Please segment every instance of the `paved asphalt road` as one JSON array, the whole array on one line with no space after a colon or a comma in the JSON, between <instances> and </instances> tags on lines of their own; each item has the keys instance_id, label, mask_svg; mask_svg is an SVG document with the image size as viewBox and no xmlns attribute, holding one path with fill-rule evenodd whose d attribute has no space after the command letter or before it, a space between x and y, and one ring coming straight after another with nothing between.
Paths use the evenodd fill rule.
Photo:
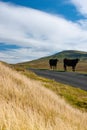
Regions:
<instances>
[{"instance_id":1,"label":"paved asphalt road","mask_svg":"<svg viewBox=\"0 0 87 130\"><path fill-rule=\"evenodd\" d=\"M72 87L77 87L87 91L87 74L81 74L74 72L62 72L58 71L46 70L33 69L29 69L38 75L44 77L55 80L55 81L69 85L74 86Z\"/></svg>"}]
</instances>

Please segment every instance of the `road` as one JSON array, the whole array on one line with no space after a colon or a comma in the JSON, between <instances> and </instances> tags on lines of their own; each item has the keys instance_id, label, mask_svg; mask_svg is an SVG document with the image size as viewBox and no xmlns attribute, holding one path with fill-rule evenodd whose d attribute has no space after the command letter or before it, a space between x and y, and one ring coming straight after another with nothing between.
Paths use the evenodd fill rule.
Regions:
<instances>
[{"instance_id":1,"label":"road","mask_svg":"<svg viewBox=\"0 0 87 130\"><path fill-rule=\"evenodd\" d=\"M33 69L29 69L38 75L43 77L51 79L64 84L70 85L74 87L80 88L87 91L87 74L82 74L75 72L64 72L60 71L62 72L58 71L46 70Z\"/></svg>"}]
</instances>

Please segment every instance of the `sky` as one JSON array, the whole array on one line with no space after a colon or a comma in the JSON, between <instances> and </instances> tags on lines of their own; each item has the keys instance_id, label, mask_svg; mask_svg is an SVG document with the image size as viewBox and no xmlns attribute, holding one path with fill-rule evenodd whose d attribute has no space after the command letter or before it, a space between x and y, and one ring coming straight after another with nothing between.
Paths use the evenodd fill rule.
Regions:
<instances>
[{"instance_id":1,"label":"sky","mask_svg":"<svg viewBox=\"0 0 87 130\"><path fill-rule=\"evenodd\" d=\"M37 59L42 57L49 56L56 53L60 52L64 50L73 50L86 51L87 53L87 0L0 0L0 60L9 63L16 63L29 61Z\"/></svg>"}]
</instances>

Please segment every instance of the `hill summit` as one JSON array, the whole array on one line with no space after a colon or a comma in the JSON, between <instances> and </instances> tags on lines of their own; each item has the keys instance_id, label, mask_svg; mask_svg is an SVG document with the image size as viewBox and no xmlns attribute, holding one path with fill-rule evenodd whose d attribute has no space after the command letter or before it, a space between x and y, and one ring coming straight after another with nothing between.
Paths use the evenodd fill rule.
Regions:
<instances>
[{"instance_id":1,"label":"hill summit","mask_svg":"<svg viewBox=\"0 0 87 130\"><path fill-rule=\"evenodd\" d=\"M66 51L59 52L49 57L50 58L63 58L61 59L66 58L79 58L85 60L87 60L87 52L82 51L68 50L64 50Z\"/></svg>"}]
</instances>

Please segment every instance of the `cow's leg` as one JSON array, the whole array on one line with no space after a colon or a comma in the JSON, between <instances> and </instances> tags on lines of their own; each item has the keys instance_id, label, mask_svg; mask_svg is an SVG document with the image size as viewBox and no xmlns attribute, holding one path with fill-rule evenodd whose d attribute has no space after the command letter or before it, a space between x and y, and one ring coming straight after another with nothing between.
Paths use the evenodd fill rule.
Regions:
<instances>
[{"instance_id":1,"label":"cow's leg","mask_svg":"<svg viewBox=\"0 0 87 130\"><path fill-rule=\"evenodd\" d=\"M50 69L52 69L52 66L50 64Z\"/></svg>"},{"instance_id":2,"label":"cow's leg","mask_svg":"<svg viewBox=\"0 0 87 130\"><path fill-rule=\"evenodd\" d=\"M72 66L72 71L75 71L75 66Z\"/></svg>"},{"instance_id":3,"label":"cow's leg","mask_svg":"<svg viewBox=\"0 0 87 130\"><path fill-rule=\"evenodd\" d=\"M54 69L52 65L52 71Z\"/></svg>"},{"instance_id":4,"label":"cow's leg","mask_svg":"<svg viewBox=\"0 0 87 130\"><path fill-rule=\"evenodd\" d=\"M66 65L64 63L64 71L67 71Z\"/></svg>"}]
</instances>

